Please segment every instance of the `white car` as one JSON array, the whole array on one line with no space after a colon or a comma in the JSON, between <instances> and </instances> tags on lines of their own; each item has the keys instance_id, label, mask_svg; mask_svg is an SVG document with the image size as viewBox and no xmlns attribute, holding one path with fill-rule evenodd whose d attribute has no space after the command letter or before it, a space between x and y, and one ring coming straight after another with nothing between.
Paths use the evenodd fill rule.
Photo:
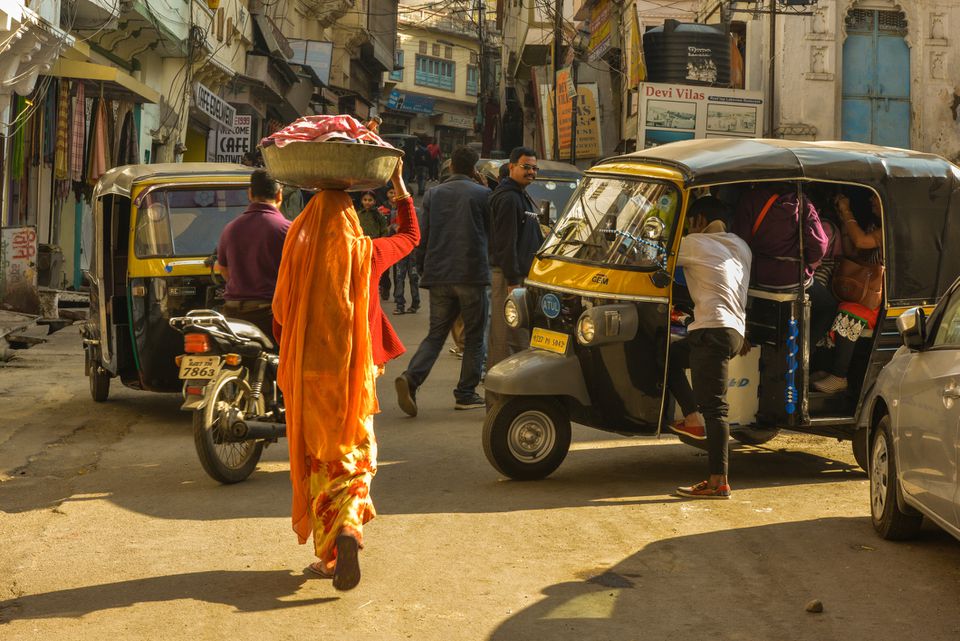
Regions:
<instances>
[{"instance_id":1,"label":"white car","mask_svg":"<svg viewBox=\"0 0 960 641\"><path fill-rule=\"evenodd\" d=\"M895 540L907 539L918 532L923 518L927 517L960 540L960 485L957 480L960 460L960 282L958 278L928 317L920 306L905 311L896 321L904 343L880 373L874 387L865 399L863 416L869 417L869 466L872 524L883 538Z\"/></svg>"}]
</instances>

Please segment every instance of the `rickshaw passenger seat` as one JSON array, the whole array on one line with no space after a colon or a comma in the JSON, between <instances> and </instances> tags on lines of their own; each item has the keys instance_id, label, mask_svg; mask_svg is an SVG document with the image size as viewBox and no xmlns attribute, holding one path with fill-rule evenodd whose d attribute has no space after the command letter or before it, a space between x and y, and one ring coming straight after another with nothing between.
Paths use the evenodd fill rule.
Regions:
<instances>
[{"instance_id":1,"label":"rickshaw passenger seat","mask_svg":"<svg viewBox=\"0 0 960 641\"><path fill-rule=\"evenodd\" d=\"M265 335L256 325L245 321L231 319L226 322L231 330L240 337L257 343L267 350L274 350L274 345L270 338Z\"/></svg>"}]
</instances>

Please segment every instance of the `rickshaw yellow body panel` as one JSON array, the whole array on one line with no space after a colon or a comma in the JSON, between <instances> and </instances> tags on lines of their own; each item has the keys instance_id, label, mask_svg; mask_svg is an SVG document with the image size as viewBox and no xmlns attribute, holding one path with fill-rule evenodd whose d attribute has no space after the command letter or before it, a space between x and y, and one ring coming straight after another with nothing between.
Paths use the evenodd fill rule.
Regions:
<instances>
[{"instance_id":1,"label":"rickshaw yellow body panel","mask_svg":"<svg viewBox=\"0 0 960 641\"><path fill-rule=\"evenodd\" d=\"M204 263L206 256L194 258L188 257L161 257L139 258L131 251L128 260L128 276L132 278L186 276L209 276L210 270ZM207 188L218 186L234 188L238 186L249 187L249 176L199 174L193 175L158 178L135 183L132 190L132 202L136 203L142 193L146 190L159 185L198 185ZM131 214L131 220L129 232L129 247L134 247L134 239L140 209L134 205Z\"/></svg>"},{"instance_id":2,"label":"rickshaw yellow body panel","mask_svg":"<svg viewBox=\"0 0 960 641\"><path fill-rule=\"evenodd\" d=\"M561 260L544 258L534 261L527 279L527 283L539 285L562 292L600 298L623 299L656 302L668 302L670 293L669 288L658 288L652 283L649 271L637 271L619 270Z\"/></svg>"}]
</instances>

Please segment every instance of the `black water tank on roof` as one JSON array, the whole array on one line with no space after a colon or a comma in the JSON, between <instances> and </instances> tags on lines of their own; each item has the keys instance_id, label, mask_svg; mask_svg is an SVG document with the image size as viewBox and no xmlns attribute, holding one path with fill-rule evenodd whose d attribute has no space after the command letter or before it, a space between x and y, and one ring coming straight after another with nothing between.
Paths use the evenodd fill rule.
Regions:
<instances>
[{"instance_id":1,"label":"black water tank on roof","mask_svg":"<svg viewBox=\"0 0 960 641\"><path fill-rule=\"evenodd\" d=\"M689 23L681 23L675 20L666 20L663 26L652 29L644 34L643 45L649 81L655 82L718 86L730 86L731 39L726 26Z\"/></svg>"}]
</instances>

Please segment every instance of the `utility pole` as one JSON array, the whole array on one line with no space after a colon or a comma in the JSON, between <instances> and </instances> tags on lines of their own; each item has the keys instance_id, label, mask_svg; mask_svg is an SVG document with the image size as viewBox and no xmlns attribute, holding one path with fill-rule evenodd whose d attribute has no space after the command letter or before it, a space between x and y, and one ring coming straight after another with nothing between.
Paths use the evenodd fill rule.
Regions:
<instances>
[{"instance_id":1,"label":"utility pole","mask_svg":"<svg viewBox=\"0 0 960 641\"><path fill-rule=\"evenodd\" d=\"M560 89L557 83L557 74L560 68L562 56L562 40L563 18L562 14L563 10L563 0L555 0L554 7L554 39L553 62L553 79L552 83L554 90L554 98L551 105L553 113L553 160L559 160L559 135L560 131L558 119L559 114L556 107Z\"/></svg>"},{"instance_id":2,"label":"utility pole","mask_svg":"<svg viewBox=\"0 0 960 641\"><path fill-rule=\"evenodd\" d=\"M775 125L775 109L776 57L776 51L777 7L778 0L769 0L770 11L770 30L769 39L770 43L769 60L769 98L767 106L768 122L768 134L770 138L776 138Z\"/></svg>"}]
</instances>

